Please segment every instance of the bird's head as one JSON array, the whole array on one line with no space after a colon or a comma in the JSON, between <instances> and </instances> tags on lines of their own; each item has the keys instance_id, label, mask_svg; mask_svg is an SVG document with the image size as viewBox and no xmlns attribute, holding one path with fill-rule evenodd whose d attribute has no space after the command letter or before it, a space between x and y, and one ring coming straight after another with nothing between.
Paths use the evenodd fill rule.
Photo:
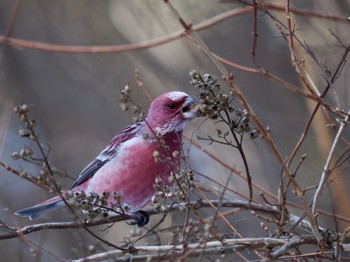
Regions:
<instances>
[{"instance_id":1,"label":"bird's head","mask_svg":"<svg viewBox=\"0 0 350 262\"><path fill-rule=\"evenodd\" d=\"M192 98L184 92L175 91L166 93L158 97L151 103L146 121L153 131L163 134L182 131L183 127L188 121L197 117L197 113L195 112L194 107L196 100Z\"/></svg>"}]
</instances>

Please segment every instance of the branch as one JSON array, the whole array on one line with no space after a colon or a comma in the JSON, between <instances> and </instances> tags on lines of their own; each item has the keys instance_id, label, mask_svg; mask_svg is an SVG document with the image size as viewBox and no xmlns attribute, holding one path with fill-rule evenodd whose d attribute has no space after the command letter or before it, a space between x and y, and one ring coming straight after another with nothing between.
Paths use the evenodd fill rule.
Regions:
<instances>
[{"instance_id":1,"label":"branch","mask_svg":"<svg viewBox=\"0 0 350 262\"><path fill-rule=\"evenodd\" d=\"M196 243L184 245L172 245L150 246L138 246L134 249L139 253L136 255L132 254L124 255L121 251L117 250L108 251L72 261L76 262L97 261L102 261L112 257L116 261L132 260L133 261L145 261L146 258L150 258L154 256L159 259L174 259L174 255L180 255L186 252L186 256L197 256L203 252L206 254L218 254L216 255L231 253L247 249L254 250L264 248L268 248L281 247L281 251L277 252L277 255L282 255L284 250L289 246L294 246L304 244L309 244L316 243L315 239L311 236L300 236L296 242L296 238L291 240L287 238L268 238L270 237L261 238L226 239L222 241L209 241L205 243ZM143 254L141 252L149 252Z\"/></svg>"},{"instance_id":2,"label":"branch","mask_svg":"<svg viewBox=\"0 0 350 262\"><path fill-rule=\"evenodd\" d=\"M275 259L287 253L290 249L300 245L304 242L304 239L303 239L298 236L293 236L290 240L286 242L279 248L275 251L270 254L269 253L269 257L262 260L261 262L273 261L273 259Z\"/></svg>"},{"instance_id":3,"label":"branch","mask_svg":"<svg viewBox=\"0 0 350 262\"><path fill-rule=\"evenodd\" d=\"M346 125L349 120L349 116L346 116L344 120L341 123L337 133L330 150L324 167L319 184L313 198L312 211L314 215L316 212L317 202L322 190L323 190L325 182L328 177L330 173L329 167L337 144Z\"/></svg>"},{"instance_id":4,"label":"branch","mask_svg":"<svg viewBox=\"0 0 350 262\"><path fill-rule=\"evenodd\" d=\"M178 39L184 37L190 33L190 31L186 32L180 30L171 34L161 37L137 43L121 45L101 46L81 46L61 45L51 44L35 41L31 41L0 35L0 44L7 44L24 48L32 49L51 52L76 53L115 53L140 50L149 48L169 43ZM250 6L244 6L246 7L233 9L213 17L192 27L192 31L200 31L227 20L233 17L247 13L253 12L254 8ZM307 10L294 8L290 8L289 12L302 16L308 16L323 19L331 20L339 22L348 23L346 17L327 15L321 13L311 12ZM281 5L271 4L265 4L266 7L279 12L284 12L285 8Z\"/></svg>"},{"instance_id":5,"label":"branch","mask_svg":"<svg viewBox=\"0 0 350 262\"><path fill-rule=\"evenodd\" d=\"M24 40L11 37L0 36L0 43L7 44L24 48L40 50L41 51L55 52L74 53L116 53L140 50L166 44L168 43L184 37L192 32L190 31L179 30L168 35L157 38L136 43L120 45L102 46L78 46L62 45L50 44L41 42ZM191 30L194 31L200 31L208 28L214 25L222 22L232 17L251 12L254 9L248 6L244 8L235 9L222 13L196 25L193 26Z\"/></svg>"},{"instance_id":6,"label":"branch","mask_svg":"<svg viewBox=\"0 0 350 262\"><path fill-rule=\"evenodd\" d=\"M12 232L0 235L0 239L4 239L15 238L22 235L26 235L35 232L43 230L54 229L79 228L84 227L91 227L99 225L112 223L119 222L127 220L134 219L134 214L130 213L125 213L125 215L121 215L111 216L110 218L97 220L90 222L85 221L63 222L57 222L43 223L26 226L19 228L14 228L8 227L6 228ZM232 208L240 208L244 210L253 210L257 212L261 212L267 214L277 217L279 216L280 212L277 208L272 206L253 203L246 201L234 200L236 201L229 201L225 200L223 201L213 200L200 202L198 199L189 203L196 209L201 208L209 208L213 206L219 207ZM185 205L185 203L180 203L176 204L170 205L169 204L167 212L171 212L177 210L179 206ZM151 208L143 210L150 216L160 214L156 209Z\"/></svg>"}]
</instances>

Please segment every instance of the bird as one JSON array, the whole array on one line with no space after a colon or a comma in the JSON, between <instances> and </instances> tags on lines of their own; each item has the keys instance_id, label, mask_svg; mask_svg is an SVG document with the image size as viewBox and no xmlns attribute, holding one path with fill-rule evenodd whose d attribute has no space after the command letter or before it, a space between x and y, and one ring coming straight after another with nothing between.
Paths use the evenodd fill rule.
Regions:
<instances>
[{"instance_id":1,"label":"bird","mask_svg":"<svg viewBox=\"0 0 350 262\"><path fill-rule=\"evenodd\" d=\"M106 192L117 192L123 204L127 204L135 214L141 215L134 220L137 225L142 226L148 222L149 218L142 209L151 202L151 198L155 194L154 183L158 176L166 182L170 173L180 169L181 159L182 134L184 126L191 120L198 116L195 109L196 100L185 93L180 91L172 91L161 95L152 101L145 119L135 124L130 125L116 135L94 160L85 167L70 188L71 192L79 192L96 193L100 195ZM36 219L66 205L61 196L56 196L34 206L16 211L15 215L29 218L29 220ZM155 154L165 160L156 161ZM111 195L107 200L111 200Z\"/></svg>"}]
</instances>

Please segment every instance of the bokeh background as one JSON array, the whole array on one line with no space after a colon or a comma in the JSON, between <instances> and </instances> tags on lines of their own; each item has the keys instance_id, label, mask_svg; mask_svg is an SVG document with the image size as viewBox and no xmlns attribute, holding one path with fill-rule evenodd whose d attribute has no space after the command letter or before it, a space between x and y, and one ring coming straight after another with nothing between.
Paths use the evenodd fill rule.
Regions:
<instances>
[{"instance_id":1,"label":"bokeh background","mask_svg":"<svg viewBox=\"0 0 350 262\"><path fill-rule=\"evenodd\" d=\"M12 110L14 104L25 103L31 105L30 115L36 120L41 139L51 147L50 162L73 177L77 177L83 167L93 159L113 136L131 122L131 113L121 111L118 100L120 91L127 83L133 87L133 99L147 108L150 102L136 84L134 71L138 68L142 81L153 98L169 90L182 90L195 97L197 93L189 82L189 71L194 69L202 73L209 73L220 77L220 73L203 52L183 37L165 44L140 50L116 53L73 53L42 51L2 43L0 47L0 161L18 169L24 168L33 172L38 172L34 167L11 159L11 153L31 144L17 135L21 124ZM73 46L101 46L137 43L168 35L183 28L164 2L151 0L107 1L79 0L42 1L30 0L22 1L0 0L0 31L2 35L30 41ZM262 122L271 129L271 134L282 154L287 160L305 127L315 103L262 76L226 66L227 70L233 73L236 83ZM315 0L311 1L291 1L291 7L314 13L344 18L344 21L292 14L292 20L297 34L310 48L321 63L326 65L332 73L341 59L344 52L330 30L348 45L350 40L349 23L345 21L350 9L350 1ZM251 56L254 15L252 11L231 18L198 32L211 51L239 65L256 68ZM256 61L262 68L303 89L293 66L287 43L269 17L261 13L258 17L258 39L256 53ZM11 215L15 210L35 204L46 199L50 194L0 168L0 220L11 226L25 225L33 223ZM308 137L297 156L307 153L307 159L298 173L298 182L306 187L317 185L335 132L326 127L326 119L319 113L312 125ZM105 248L79 229L46 231L30 234L29 238L40 243L51 252L64 259L78 258ZM258 184L268 191L277 194L281 166L263 139L254 140L246 139L244 145L254 183ZM171 2L186 21L195 25L229 10L244 8L244 4L233 1L222 2L193 0L189 1L172 0ZM335 176L335 181L321 197L320 207L349 219L350 212L348 188L350 184L346 171ZM2 261L57 261L54 257L22 239L0 240L0 252ZM192 145L190 151L190 164L196 170L225 184L231 173ZM326 100L346 112L349 107L349 66L346 64ZM238 170L244 170L240 156L235 150L231 148L199 141L207 149ZM303 49L296 46L300 58L304 59L311 77L321 92L326 87L325 74ZM187 134L197 136L215 135L217 127L213 121L204 122L200 119L188 126ZM101 228L95 228L96 232L107 239L119 243L131 228L124 223L119 223L107 233L101 232ZM350 221L338 220L331 216L322 216L320 220L321 225L342 230ZM233 175L229 182L232 188L247 195L247 182ZM43 217L40 221L60 221L69 219L68 211L62 210ZM245 236L254 236L257 228L249 227L251 221L242 219L239 226ZM285 12L271 11L279 19L285 23ZM67 189L73 180L66 177L62 182ZM284 7L286 1L264 1ZM341 144L338 149L340 153L346 147ZM254 196L260 201L259 192L255 191ZM221 81L223 88L229 90L226 84ZM32 250L37 250L37 256L32 255Z\"/></svg>"}]
</instances>

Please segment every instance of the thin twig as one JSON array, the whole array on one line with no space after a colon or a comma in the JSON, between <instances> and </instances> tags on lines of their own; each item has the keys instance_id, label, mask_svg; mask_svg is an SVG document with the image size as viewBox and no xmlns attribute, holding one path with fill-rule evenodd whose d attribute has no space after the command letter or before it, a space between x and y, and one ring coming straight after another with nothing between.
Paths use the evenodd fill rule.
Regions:
<instances>
[{"instance_id":1,"label":"thin twig","mask_svg":"<svg viewBox=\"0 0 350 262\"><path fill-rule=\"evenodd\" d=\"M312 207L312 211L314 215L316 214L317 202L321 193L324 188L324 185L330 173L330 165L337 143L338 143L343 131L346 126L348 121L349 121L349 116L347 116L340 124L340 126L337 133L330 150L324 167L323 170L319 184L316 191L314 195Z\"/></svg>"},{"instance_id":2,"label":"thin twig","mask_svg":"<svg viewBox=\"0 0 350 262\"><path fill-rule=\"evenodd\" d=\"M251 52L252 60L256 67L259 67L256 60L256 53L258 37L259 36L258 31L258 10L256 0L253 0L253 6L254 10L253 12L254 16L253 31L252 35L253 37L253 41L252 48L250 52Z\"/></svg>"}]
</instances>

